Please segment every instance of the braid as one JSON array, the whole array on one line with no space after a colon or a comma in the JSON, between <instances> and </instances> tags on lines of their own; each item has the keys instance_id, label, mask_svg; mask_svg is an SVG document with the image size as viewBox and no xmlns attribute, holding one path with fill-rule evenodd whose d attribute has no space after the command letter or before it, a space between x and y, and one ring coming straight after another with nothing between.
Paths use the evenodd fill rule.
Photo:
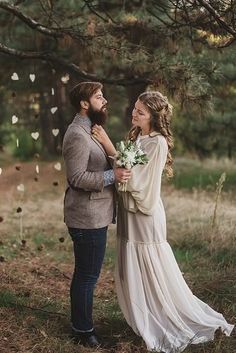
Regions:
<instances>
[{"instance_id":1,"label":"braid","mask_svg":"<svg viewBox=\"0 0 236 353\"><path fill-rule=\"evenodd\" d=\"M173 147L173 139L172 135L168 135L167 140L168 148L167 159L165 167L166 174L168 178L174 177L173 176L173 160L171 152L170 152Z\"/></svg>"},{"instance_id":2,"label":"braid","mask_svg":"<svg viewBox=\"0 0 236 353\"><path fill-rule=\"evenodd\" d=\"M174 177L173 176L173 160L172 156L170 152L174 145L173 139L173 135L170 129L170 113L172 112L172 108L173 107L168 104L164 110L165 111L160 113L160 132L166 139L168 147L167 159L165 167L166 174L168 178Z\"/></svg>"}]
</instances>

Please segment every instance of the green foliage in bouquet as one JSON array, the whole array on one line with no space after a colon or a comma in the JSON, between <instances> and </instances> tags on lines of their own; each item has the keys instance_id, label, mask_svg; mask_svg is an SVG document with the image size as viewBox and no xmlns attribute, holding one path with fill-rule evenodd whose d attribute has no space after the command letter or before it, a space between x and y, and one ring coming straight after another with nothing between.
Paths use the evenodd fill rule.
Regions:
<instances>
[{"instance_id":1,"label":"green foliage in bouquet","mask_svg":"<svg viewBox=\"0 0 236 353\"><path fill-rule=\"evenodd\" d=\"M127 169L131 169L134 166L140 164L145 164L148 162L148 158L145 152L142 150L140 142L135 141L135 143L129 140L127 141L122 141L118 143L117 143L116 147L117 153L115 157L117 167L123 167Z\"/></svg>"}]
</instances>

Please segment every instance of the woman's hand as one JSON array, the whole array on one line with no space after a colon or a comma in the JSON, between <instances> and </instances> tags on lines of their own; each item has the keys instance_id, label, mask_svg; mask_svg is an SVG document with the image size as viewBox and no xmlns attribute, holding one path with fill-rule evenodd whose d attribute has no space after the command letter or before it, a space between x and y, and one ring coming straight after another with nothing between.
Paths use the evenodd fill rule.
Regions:
<instances>
[{"instance_id":1,"label":"woman's hand","mask_svg":"<svg viewBox=\"0 0 236 353\"><path fill-rule=\"evenodd\" d=\"M104 130L102 126L95 124L92 128L92 133L93 137L101 143L109 156L113 156L116 154L116 150L111 141L105 130Z\"/></svg>"},{"instance_id":2,"label":"woman's hand","mask_svg":"<svg viewBox=\"0 0 236 353\"><path fill-rule=\"evenodd\" d=\"M121 183L125 183L131 178L132 172L129 168L129 170L124 168L115 167L114 170L115 177L116 181Z\"/></svg>"},{"instance_id":3,"label":"woman's hand","mask_svg":"<svg viewBox=\"0 0 236 353\"><path fill-rule=\"evenodd\" d=\"M100 143L104 145L105 144L109 141L110 141L110 140L106 132L103 128L102 126L95 124L92 128L92 133L93 137L97 139Z\"/></svg>"}]
</instances>

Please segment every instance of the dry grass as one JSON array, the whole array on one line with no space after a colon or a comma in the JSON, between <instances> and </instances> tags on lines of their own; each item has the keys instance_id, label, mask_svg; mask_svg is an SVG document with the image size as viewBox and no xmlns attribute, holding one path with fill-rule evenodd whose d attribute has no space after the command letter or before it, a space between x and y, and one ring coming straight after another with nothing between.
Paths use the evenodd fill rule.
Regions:
<instances>
[{"instance_id":1,"label":"dry grass","mask_svg":"<svg viewBox=\"0 0 236 353\"><path fill-rule=\"evenodd\" d=\"M91 353L96 351L73 344L70 337L69 308L69 287L73 266L73 260L71 243L62 219L64 181L63 174L53 168L54 163L41 163L39 181L35 182L35 163L22 164L20 172L16 170L14 165L7 166L0 177L0 217L4 218L0 225L0 253L2 257L0 277L1 285L1 313L0 322L1 352L6 353L60 353L79 353ZM215 205L215 193L196 189L191 192L175 189L171 186L164 186L163 197L166 209L169 239L174 248L176 256L186 279L196 295L223 313L230 322L236 322L235 293L236 261L235 231L236 207L233 197L228 193L221 194L216 217L216 227L212 228L212 221ZM125 322L117 304L114 286L113 272L115 251L115 228L111 227L105 263L96 291L95 302L95 320L97 329L109 347L95 350L99 353L146 353L147 351L141 339L135 335ZM219 334L215 341L208 344L188 347L185 353L235 353L235 337L226 338ZM16 212L17 207L22 207L23 233L20 235L20 214ZM22 194L15 187L24 182L26 191ZM59 182L58 186L53 185L54 180ZM210 239L214 240L212 248Z\"/></svg>"}]
</instances>

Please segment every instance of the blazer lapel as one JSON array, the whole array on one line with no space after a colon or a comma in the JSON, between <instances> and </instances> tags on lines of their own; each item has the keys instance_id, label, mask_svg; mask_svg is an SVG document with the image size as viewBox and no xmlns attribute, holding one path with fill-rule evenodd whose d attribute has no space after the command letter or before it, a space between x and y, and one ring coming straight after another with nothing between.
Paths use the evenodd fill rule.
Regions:
<instances>
[{"instance_id":1,"label":"blazer lapel","mask_svg":"<svg viewBox=\"0 0 236 353\"><path fill-rule=\"evenodd\" d=\"M73 121L72 123L79 125L89 136L90 134L91 139L96 143L101 150L105 156L107 160L109 163L110 164L112 163L109 160L105 150L104 149L102 145L99 141L94 138L91 133L91 127L86 125L82 124L78 117L76 116Z\"/></svg>"},{"instance_id":2,"label":"blazer lapel","mask_svg":"<svg viewBox=\"0 0 236 353\"><path fill-rule=\"evenodd\" d=\"M91 131L90 127L80 125L82 129L83 128L84 129L86 133L90 135L91 139L95 142L104 154L106 157L106 158L108 157L103 147L98 140L95 139L91 133Z\"/></svg>"}]
</instances>

